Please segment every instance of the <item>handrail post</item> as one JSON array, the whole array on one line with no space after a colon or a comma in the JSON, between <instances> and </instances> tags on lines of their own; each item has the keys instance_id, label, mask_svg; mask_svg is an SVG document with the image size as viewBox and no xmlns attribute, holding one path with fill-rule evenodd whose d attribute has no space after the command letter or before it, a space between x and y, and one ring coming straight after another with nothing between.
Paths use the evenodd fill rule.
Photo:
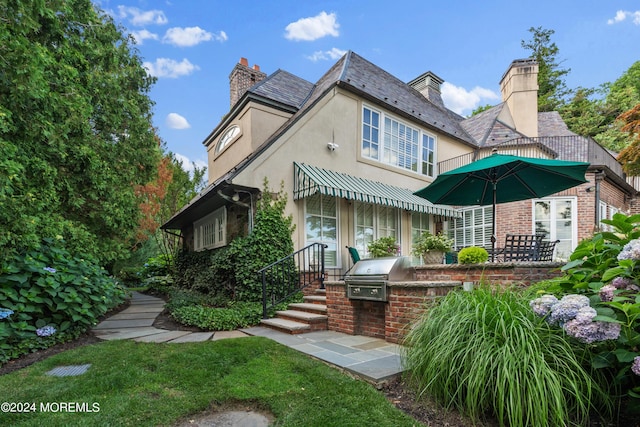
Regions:
<instances>
[{"instance_id":1,"label":"handrail post","mask_svg":"<svg viewBox=\"0 0 640 427\"><path fill-rule=\"evenodd\" d=\"M268 318L267 313L267 297L266 276L266 271L263 270L261 273L262 279L262 291L263 315L263 319L267 319Z\"/></svg>"}]
</instances>

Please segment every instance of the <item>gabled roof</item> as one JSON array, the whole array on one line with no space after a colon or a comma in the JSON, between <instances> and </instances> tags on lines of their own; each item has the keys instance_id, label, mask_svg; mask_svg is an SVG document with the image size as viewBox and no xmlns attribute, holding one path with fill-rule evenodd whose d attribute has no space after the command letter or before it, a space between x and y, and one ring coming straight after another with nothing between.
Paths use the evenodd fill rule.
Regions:
<instances>
[{"instance_id":1,"label":"gabled roof","mask_svg":"<svg viewBox=\"0 0 640 427\"><path fill-rule=\"evenodd\" d=\"M513 139L520 138L526 136L499 120L500 115L506 107L506 103L501 103L480 113L465 119L461 122L461 126L469 133L479 147L483 147L497 145Z\"/></svg>"},{"instance_id":2,"label":"gabled roof","mask_svg":"<svg viewBox=\"0 0 640 427\"><path fill-rule=\"evenodd\" d=\"M251 95L261 97L299 109L300 109L313 88L314 84L283 70L279 69L263 80L250 88L247 92Z\"/></svg>"}]
</instances>

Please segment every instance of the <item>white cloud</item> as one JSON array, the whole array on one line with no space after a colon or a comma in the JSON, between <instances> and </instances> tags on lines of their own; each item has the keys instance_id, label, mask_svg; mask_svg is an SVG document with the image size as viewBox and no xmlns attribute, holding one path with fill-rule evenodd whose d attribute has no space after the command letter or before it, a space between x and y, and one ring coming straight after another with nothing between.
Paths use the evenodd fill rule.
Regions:
<instances>
[{"instance_id":1,"label":"white cloud","mask_svg":"<svg viewBox=\"0 0 640 427\"><path fill-rule=\"evenodd\" d=\"M189 123L186 118L176 113L169 113L166 118L166 123L169 128L174 129L187 129L191 127Z\"/></svg>"},{"instance_id":2,"label":"white cloud","mask_svg":"<svg viewBox=\"0 0 640 427\"><path fill-rule=\"evenodd\" d=\"M180 62L167 58L158 58L154 63L148 62L144 62L143 65L147 70L150 75L157 77L178 78L178 77L188 75L197 70L200 70L198 66L193 64L185 58Z\"/></svg>"},{"instance_id":3,"label":"white cloud","mask_svg":"<svg viewBox=\"0 0 640 427\"><path fill-rule=\"evenodd\" d=\"M194 162L196 167L201 168L207 168L207 162L203 160L199 159L192 161L186 156L182 155L178 153L174 153L175 158L182 163L182 169L186 171L191 175L194 171Z\"/></svg>"},{"instance_id":4,"label":"white cloud","mask_svg":"<svg viewBox=\"0 0 640 427\"><path fill-rule=\"evenodd\" d=\"M137 44L143 44L144 40L150 39L154 40L158 40L158 35L149 31L145 29L146 30L134 31L131 34L134 38L136 40Z\"/></svg>"},{"instance_id":5,"label":"white cloud","mask_svg":"<svg viewBox=\"0 0 640 427\"><path fill-rule=\"evenodd\" d=\"M461 87L456 86L447 82L444 82L441 87L441 92L444 104L450 109L459 114L468 113L482 104L490 103L493 101L500 100L500 96L491 90L479 87L476 87L469 91Z\"/></svg>"},{"instance_id":6,"label":"white cloud","mask_svg":"<svg viewBox=\"0 0 640 427\"><path fill-rule=\"evenodd\" d=\"M151 24L162 25L167 23L168 21L163 11L159 10L155 10L143 11L134 7L118 6L119 18L128 18L131 24L137 26L142 26Z\"/></svg>"},{"instance_id":7,"label":"white cloud","mask_svg":"<svg viewBox=\"0 0 640 427\"><path fill-rule=\"evenodd\" d=\"M628 18L632 19L634 25L640 25L640 10L634 12L628 11L618 10L614 18L608 20L606 24L612 25L624 21Z\"/></svg>"},{"instance_id":8,"label":"white cloud","mask_svg":"<svg viewBox=\"0 0 640 427\"><path fill-rule=\"evenodd\" d=\"M295 22L288 24L285 29L286 31L285 38L291 40L298 41L302 40L307 41L312 41L329 35L335 37L339 36L339 25L336 21L336 14L334 13L328 14L324 11L314 17L302 18Z\"/></svg>"},{"instance_id":9,"label":"white cloud","mask_svg":"<svg viewBox=\"0 0 640 427\"><path fill-rule=\"evenodd\" d=\"M182 47L193 46L198 44L215 38L218 41L226 41L227 39L226 33L222 31L217 34L213 34L197 26L195 27L188 27L184 28L176 27L168 29L163 38L162 42Z\"/></svg>"},{"instance_id":10,"label":"white cloud","mask_svg":"<svg viewBox=\"0 0 640 427\"><path fill-rule=\"evenodd\" d=\"M312 61L316 62L320 60L336 60L342 57L347 51L336 48L332 48L331 50L327 51L316 51L311 55L306 58Z\"/></svg>"}]
</instances>

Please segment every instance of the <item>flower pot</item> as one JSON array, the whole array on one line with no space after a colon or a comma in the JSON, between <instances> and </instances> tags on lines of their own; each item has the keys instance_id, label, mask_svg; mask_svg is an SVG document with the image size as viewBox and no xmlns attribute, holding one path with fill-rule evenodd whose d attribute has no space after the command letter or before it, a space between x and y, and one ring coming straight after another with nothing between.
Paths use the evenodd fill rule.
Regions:
<instances>
[{"instance_id":1,"label":"flower pot","mask_svg":"<svg viewBox=\"0 0 640 427\"><path fill-rule=\"evenodd\" d=\"M443 251L430 251L428 252L427 252L422 255L423 261L426 264L441 264L443 263L444 253Z\"/></svg>"}]
</instances>

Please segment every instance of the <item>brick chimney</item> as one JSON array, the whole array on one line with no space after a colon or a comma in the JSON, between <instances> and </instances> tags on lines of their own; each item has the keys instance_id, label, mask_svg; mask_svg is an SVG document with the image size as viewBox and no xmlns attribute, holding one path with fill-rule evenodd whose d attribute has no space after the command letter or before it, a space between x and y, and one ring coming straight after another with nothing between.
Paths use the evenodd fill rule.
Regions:
<instances>
[{"instance_id":1,"label":"brick chimney","mask_svg":"<svg viewBox=\"0 0 640 427\"><path fill-rule=\"evenodd\" d=\"M430 71L429 71L409 82L408 84L418 91L430 101L434 104L442 108L445 108L441 95L441 84L445 81Z\"/></svg>"},{"instance_id":2,"label":"brick chimney","mask_svg":"<svg viewBox=\"0 0 640 427\"><path fill-rule=\"evenodd\" d=\"M266 74L260 71L260 67L254 64L251 69L246 58L241 58L238 64L237 63L229 76L230 84L230 102L231 108L241 98L250 87L266 78Z\"/></svg>"},{"instance_id":3,"label":"brick chimney","mask_svg":"<svg viewBox=\"0 0 640 427\"><path fill-rule=\"evenodd\" d=\"M538 65L535 59L520 59L512 62L508 69L502 77L500 84L502 99L507 105L511 114L514 124L516 130L529 137L538 137L538 85L537 81L538 73Z\"/></svg>"}]
</instances>

